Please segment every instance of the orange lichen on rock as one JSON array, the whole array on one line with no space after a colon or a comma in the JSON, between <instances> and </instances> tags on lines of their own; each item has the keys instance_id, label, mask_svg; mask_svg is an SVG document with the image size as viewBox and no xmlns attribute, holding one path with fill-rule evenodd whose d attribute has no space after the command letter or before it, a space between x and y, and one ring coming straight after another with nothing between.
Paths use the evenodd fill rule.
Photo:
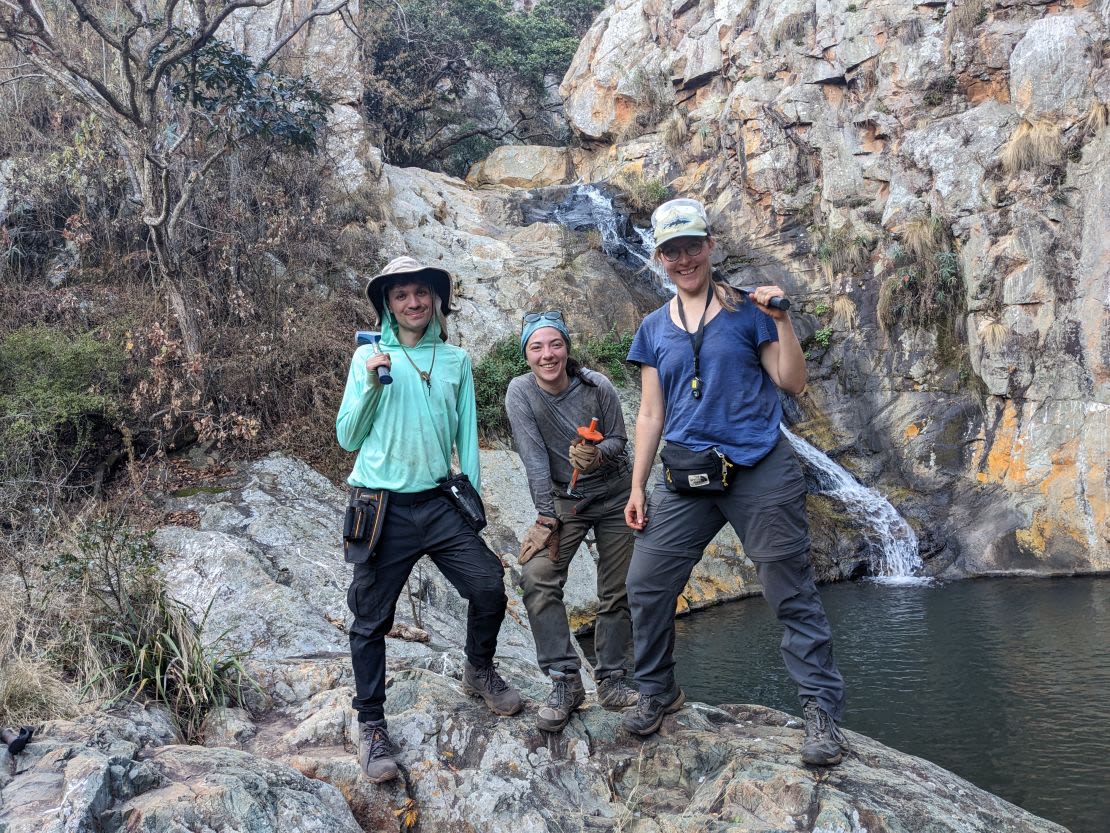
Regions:
<instances>
[{"instance_id":1,"label":"orange lichen on rock","mask_svg":"<svg viewBox=\"0 0 1110 833\"><path fill-rule=\"evenodd\" d=\"M988 453L984 469L978 472L977 479L981 482L988 482L1022 484L1026 482L1027 470L1024 455L1024 440L1020 434L1020 425L1016 407L1012 401L1007 400Z\"/></svg>"},{"instance_id":2,"label":"orange lichen on rock","mask_svg":"<svg viewBox=\"0 0 1110 833\"><path fill-rule=\"evenodd\" d=\"M921 433L923 426L917 422L914 422L907 426L904 432L904 437L907 439L911 439L917 436Z\"/></svg>"}]
</instances>

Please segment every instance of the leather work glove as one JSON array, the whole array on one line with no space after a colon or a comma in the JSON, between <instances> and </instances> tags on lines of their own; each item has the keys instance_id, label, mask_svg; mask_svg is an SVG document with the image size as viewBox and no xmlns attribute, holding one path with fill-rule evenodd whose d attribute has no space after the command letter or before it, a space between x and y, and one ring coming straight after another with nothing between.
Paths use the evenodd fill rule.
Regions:
<instances>
[{"instance_id":1,"label":"leather work glove","mask_svg":"<svg viewBox=\"0 0 1110 833\"><path fill-rule=\"evenodd\" d=\"M549 557L554 561L558 554L559 542L558 521L552 518L540 517L526 532L522 541L518 563L523 566L535 555L547 547Z\"/></svg>"},{"instance_id":2,"label":"leather work glove","mask_svg":"<svg viewBox=\"0 0 1110 833\"><path fill-rule=\"evenodd\" d=\"M602 462L600 450L595 445L579 440L570 446L568 454L569 461L574 469L581 473L589 473L599 468Z\"/></svg>"}]
</instances>

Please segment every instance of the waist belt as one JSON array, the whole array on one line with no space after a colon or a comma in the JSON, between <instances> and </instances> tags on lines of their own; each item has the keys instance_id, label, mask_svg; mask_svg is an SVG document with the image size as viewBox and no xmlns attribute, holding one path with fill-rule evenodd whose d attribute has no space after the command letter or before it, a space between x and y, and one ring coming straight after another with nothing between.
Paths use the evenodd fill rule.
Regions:
<instances>
[{"instance_id":1,"label":"waist belt","mask_svg":"<svg viewBox=\"0 0 1110 833\"><path fill-rule=\"evenodd\" d=\"M434 488L422 491L410 493L390 492L390 499L393 504L399 506L410 506L430 501L434 499L444 497L444 492L438 488Z\"/></svg>"}]
</instances>

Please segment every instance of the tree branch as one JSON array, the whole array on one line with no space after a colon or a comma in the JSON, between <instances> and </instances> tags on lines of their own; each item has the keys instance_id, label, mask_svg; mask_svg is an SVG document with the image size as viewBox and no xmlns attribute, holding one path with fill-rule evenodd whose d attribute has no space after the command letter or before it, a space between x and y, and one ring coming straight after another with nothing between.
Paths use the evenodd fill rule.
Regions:
<instances>
[{"instance_id":1,"label":"tree branch","mask_svg":"<svg viewBox=\"0 0 1110 833\"><path fill-rule=\"evenodd\" d=\"M103 23L89 8L83 0L67 0L77 13L81 22L87 22L99 37L118 51L122 49L119 41L109 33Z\"/></svg>"},{"instance_id":2,"label":"tree branch","mask_svg":"<svg viewBox=\"0 0 1110 833\"><path fill-rule=\"evenodd\" d=\"M259 68L265 67L296 35L309 21L316 17L329 16L345 8L349 0L343 0L339 3L327 9L315 10L305 15L270 51L259 64Z\"/></svg>"}]
</instances>

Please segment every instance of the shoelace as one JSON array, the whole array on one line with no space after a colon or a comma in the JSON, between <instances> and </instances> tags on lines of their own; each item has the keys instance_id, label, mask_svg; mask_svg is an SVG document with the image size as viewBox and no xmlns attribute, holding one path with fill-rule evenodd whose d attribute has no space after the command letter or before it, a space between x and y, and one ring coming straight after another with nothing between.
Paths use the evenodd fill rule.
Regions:
<instances>
[{"instance_id":1,"label":"shoelace","mask_svg":"<svg viewBox=\"0 0 1110 833\"><path fill-rule=\"evenodd\" d=\"M828 736L839 739L839 733L835 726L831 725L831 720L825 711L815 704L811 704L805 709L806 717L811 719L812 723L807 719L807 738L814 737Z\"/></svg>"},{"instance_id":2,"label":"shoelace","mask_svg":"<svg viewBox=\"0 0 1110 833\"><path fill-rule=\"evenodd\" d=\"M557 708L561 707L569 698L568 696L569 692L568 685L565 679L556 679L553 684L553 689L547 701L547 705Z\"/></svg>"},{"instance_id":3,"label":"shoelace","mask_svg":"<svg viewBox=\"0 0 1110 833\"><path fill-rule=\"evenodd\" d=\"M508 686L497 672L495 665L491 665L487 668L483 669L478 669L478 676L484 679L486 687L491 693L496 694L507 690Z\"/></svg>"},{"instance_id":4,"label":"shoelace","mask_svg":"<svg viewBox=\"0 0 1110 833\"><path fill-rule=\"evenodd\" d=\"M385 729L381 727L372 727L370 735L370 750L369 755L370 759L376 759L382 757L388 757L392 755L394 751L394 746Z\"/></svg>"}]
</instances>

